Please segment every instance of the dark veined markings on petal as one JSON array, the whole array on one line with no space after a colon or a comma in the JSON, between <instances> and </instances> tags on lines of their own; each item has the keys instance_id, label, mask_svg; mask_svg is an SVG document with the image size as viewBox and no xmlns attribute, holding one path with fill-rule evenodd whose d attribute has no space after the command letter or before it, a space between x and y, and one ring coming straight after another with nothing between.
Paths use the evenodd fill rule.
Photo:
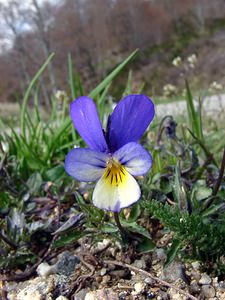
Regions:
<instances>
[{"instance_id":1,"label":"dark veined markings on petal","mask_svg":"<svg viewBox=\"0 0 225 300\"><path fill-rule=\"evenodd\" d=\"M121 184L125 183L127 177L126 174L127 171L125 169L119 162L112 160L110 161L109 161L105 172L103 176L107 183L108 184L111 186L117 186Z\"/></svg>"}]
</instances>

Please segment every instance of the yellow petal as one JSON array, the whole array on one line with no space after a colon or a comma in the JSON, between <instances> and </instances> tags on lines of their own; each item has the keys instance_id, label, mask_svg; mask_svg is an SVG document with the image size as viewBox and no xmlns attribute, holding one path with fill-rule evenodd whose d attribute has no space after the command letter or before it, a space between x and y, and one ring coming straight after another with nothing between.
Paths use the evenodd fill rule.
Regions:
<instances>
[{"instance_id":1,"label":"yellow petal","mask_svg":"<svg viewBox=\"0 0 225 300\"><path fill-rule=\"evenodd\" d=\"M93 194L93 201L94 205L102 209L119 212L121 208L127 207L138 200L140 197L141 192L138 184L132 175L129 174L124 167L117 162L111 161L105 171L103 175L99 180L96 185Z\"/></svg>"}]
</instances>

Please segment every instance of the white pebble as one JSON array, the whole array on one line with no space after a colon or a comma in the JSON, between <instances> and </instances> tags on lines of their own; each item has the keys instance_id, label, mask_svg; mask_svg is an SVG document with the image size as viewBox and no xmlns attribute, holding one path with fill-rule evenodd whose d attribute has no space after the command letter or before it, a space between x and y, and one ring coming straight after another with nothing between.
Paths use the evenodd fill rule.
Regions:
<instances>
[{"instance_id":1,"label":"white pebble","mask_svg":"<svg viewBox=\"0 0 225 300\"><path fill-rule=\"evenodd\" d=\"M46 277L50 275L50 274L54 274L56 272L55 267L56 266L51 266L47 263L42 263L38 266L37 271L38 275L42 277Z\"/></svg>"},{"instance_id":2,"label":"white pebble","mask_svg":"<svg viewBox=\"0 0 225 300\"><path fill-rule=\"evenodd\" d=\"M142 292L145 288L145 283L141 282L137 282L139 283L135 283L134 288L136 293L138 293L138 294Z\"/></svg>"}]
</instances>

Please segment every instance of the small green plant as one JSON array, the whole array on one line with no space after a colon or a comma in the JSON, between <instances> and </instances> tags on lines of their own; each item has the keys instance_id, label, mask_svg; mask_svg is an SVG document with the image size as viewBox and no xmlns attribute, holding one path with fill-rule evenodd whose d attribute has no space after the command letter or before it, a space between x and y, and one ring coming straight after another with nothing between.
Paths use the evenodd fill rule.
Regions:
<instances>
[{"instance_id":1,"label":"small green plant","mask_svg":"<svg viewBox=\"0 0 225 300\"><path fill-rule=\"evenodd\" d=\"M143 189L145 189L143 206L147 215L159 219L166 229L173 233L172 245L168 251L167 266L178 254L184 258L198 259L206 263L212 268L215 262L214 268L220 266L218 272L222 271L225 266L221 267L225 249L224 231L225 229L225 206L224 202L225 192L225 182L223 177L225 165L225 149L222 159L222 163L215 159L212 145L210 149L206 139L203 135L203 123L201 117L201 103L197 111L193 103L193 99L188 82L186 82L187 96L188 125L184 126L180 128L171 116L167 116L161 121L156 139L156 145L153 157L155 164L153 168L155 174L151 176L144 182ZM215 134L218 140L219 142L219 135Z\"/></svg>"},{"instance_id":2,"label":"small green plant","mask_svg":"<svg viewBox=\"0 0 225 300\"><path fill-rule=\"evenodd\" d=\"M57 101L57 97L53 97L51 111L47 120L42 118L41 107L38 101L39 96L36 87L41 76L53 55L51 55L36 74L28 87L21 106L20 115L20 126L16 129L10 126L10 130L0 132L0 249L4 254L0 260L0 266L6 270L18 267L25 268L27 264L35 265L45 258L44 253L42 258L38 257L40 249L45 253L49 247L59 248L69 244L71 246L83 235L92 235L102 226L102 233L111 231L105 227L105 214L95 208L87 208L87 204L78 189L78 185L73 183L64 170L64 161L66 153L75 145L82 146L82 142L75 132L69 117L69 99L64 95L59 109ZM100 107L100 115L104 118L104 111L111 102L107 103L105 99L110 85L113 80L136 55L138 51L134 51L127 59L116 67L99 85L90 92L89 96L93 98ZM71 99L83 95L83 90L79 75L74 75L71 57L69 57L69 77L71 92ZM34 110L31 115L28 102L34 93ZM85 222L79 216L83 211L85 215ZM62 214L67 208L67 215ZM89 191L88 185L84 190ZM52 235L56 230L57 234Z\"/></svg>"}]
</instances>

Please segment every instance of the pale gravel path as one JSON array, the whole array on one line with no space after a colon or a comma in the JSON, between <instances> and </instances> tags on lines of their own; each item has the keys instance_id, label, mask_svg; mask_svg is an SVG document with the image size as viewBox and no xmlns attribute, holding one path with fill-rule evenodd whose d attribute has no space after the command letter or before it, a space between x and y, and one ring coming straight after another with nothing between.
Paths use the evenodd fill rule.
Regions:
<instances>
[{"instance_id":1,"label":"pale gravel path","mask_svg":"<svg viewBox=\"0 0 225 300\"><path fill-rule=\"evenodd\" d=\"M204 98L203 103L203 115L205 112L205 114L213 116L213 115L217 116L223 114L225 117L225 94L221 94L219 95L215 95L207 97ZM160 104L156 105L156 115L160 118L164 117L165 115L169 115L176 116L184 114L187 115L187 111L186 100L181 100L183 101L179 101L165 104ZM194 101L195 106L197 107L198 103L198 101Z\"/></svg>"},{"instance_id":2,"label":"pale gravel path","mask_svg":"<svg viewBox=\"0 0 225 300\"><path fill-rule=\"evenodd\" d=\"M204 98L203 102L203 116L205 115L204 114L214 116L216 119L219 115L221 118L221 116L225 117L225 94L220 94L216 95L210 96ZM167 115L177 116L182 115L182 114L187 116L187 110L186 101L184 100L180 100L182 101L178 101L164 104L157 104L155 108L157 117L162 118ZM19 134L20 133L20 129L21 128L17 127L13 129ZM6 129L5 132L9 134L11 134L11 129ZM198 105L198 101L194 101L195 106L197 107ZM4 105L1 106L2 110ZM0 127L0 131L1 133L1 129Z\"/></svg>"}]
</instances>

